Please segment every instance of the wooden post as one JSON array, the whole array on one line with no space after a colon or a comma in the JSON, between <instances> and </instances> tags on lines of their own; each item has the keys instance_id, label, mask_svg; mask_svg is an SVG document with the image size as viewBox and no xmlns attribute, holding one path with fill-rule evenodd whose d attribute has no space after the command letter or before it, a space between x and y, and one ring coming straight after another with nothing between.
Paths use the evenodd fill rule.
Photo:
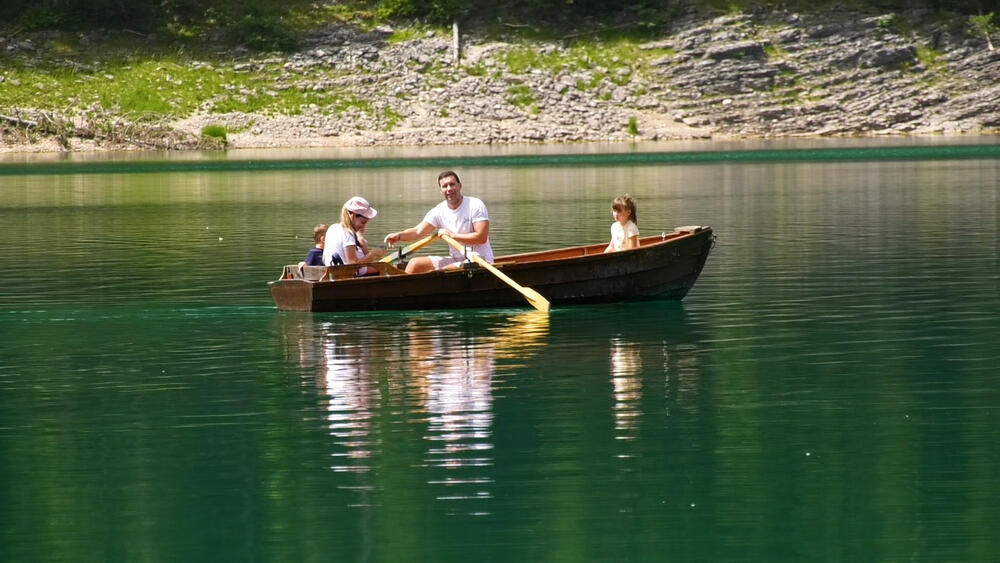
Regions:
<instances>
[{"instance_id":1,"label":"wooden post","mask_svg":"<svg viewBox=\"0 0 1000 563\"><path fill-rule=\"evenodd\" d=\"M458 20L454 20L452 28L453 32L453 46L454 64L456 68L460 66L461 52L461 45L460 32Z\"/></svg>"}]
</instances>

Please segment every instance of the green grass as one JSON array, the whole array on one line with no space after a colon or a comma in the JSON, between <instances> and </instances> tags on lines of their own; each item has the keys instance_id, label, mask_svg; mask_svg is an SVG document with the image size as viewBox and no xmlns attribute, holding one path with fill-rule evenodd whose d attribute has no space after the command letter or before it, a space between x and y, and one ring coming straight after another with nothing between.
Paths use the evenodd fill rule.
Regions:
<instances>
[{"instance_id":1,"label":"green grass","mask_svg":"<svg viewBox=\"0 0 1000 563\"><path fill-rule=\"evenodd\" d=\"M227 142L227 131L225 126L215 124L211 125L208 125L202 128L201 135L207 137L218 139L223 142Z\"/></svg>"},{"instance_id":2,"label":"green grass","mask_svg":"<svg viewBox=\"0 0 1000 563\"><path fill-rule=\"evenodd\" d=\"M369 9L368 3L348 0L342 0L336 3L324 2L316 2L306 8L293 9L288 18L294 29L302 31L314 29L331 21L355 25L364 30L370 30L384 22L376 14Z\"/></svg>"},{"instance_id":3,"label":"green grass","mask_svg":"<svg viewBox=\"0 0 1000 563\"><path fill-rule=\"evenodd\" d=\"M733 14L745 12L752 7L750 0L696 0L695 5L696 9L702 13L720 13Z\"/></svg>"},{"instance_id":4,"label":"green grass","mask_svg":"<svg viewBox=\"0 0 1000 563\"><path fill-rule=\"evenodd\" d=\"M451 31L434 28L424 25L418 24L412 26L401 28L394 28L391 36L387 39L387 43L392 44L396 44L418 39L426 38L429 31L435 36L444 36Z\"/></svg>"},{"instance_id":5,"label":"green grass","mask_svg":"<svg viewBox=\"0 0 1000 563\"><path fill-rule=\"evenodd\" d=\"M240 112L274 114L300 114L305 106L313 104L341 113L352 106L371 113L371 102L342 97L333 92L304 91L294 86L281 89L276 88L275 79L281 72L279 65L252 72L235 72L231 62L193 65L176 62L182 58L178 55L163 56L149 53L145 59L139 55L127 60L120 59L86 65L76 70L56 63L29 68L12 61L0 65L3 88L0 92L0 107L29 107L47 111L74 113L93 110L129 114L155 114L168 118L187 117L206 105L213 113ZM333 77L334 70L311 71L310 79L321 78L321 72Z\"/></svg>"},{"instance_id":6,"label":"green grass","mask_svg":"<svg viewBox=\"0 0 1000 563\"><path fill-rule=\"evenodd\" d=\"M145 85L131 85L114 98L108 97L102 97L103 106L117 106L122 113L146 113L169 114L171 110L171 102L166 99L162 92Z\"/></svg>"},{"instance_id":7,"label":"green grass","mask_svg":"<svg viewBox=\"0 0 1000 563\"><path fill-rule=\"evenodd\" d=\"M629 84L639 71L650 61L669 53L666 49L640 49L638 43L625 37L609 40L581 40L573 42L565 49L541 51L535 46L528 46L511 49L499 55L498 59L511 73L523 73L540 70L555 76L565 72L576 73L581 72L590 73L586 79L576 79L575 86L579 91L586 91L596 88L606 81L619 86Z\"/></svg>"},{"instance_id":8,"label":"green grass","mask_svg":"<svg viewBox=\"0 0 1000 563\"><path fill-rule=\"evenodd\" d=\"M712 15L722 13L732 15L752 12L756 10L769 9L806 12L826 10L831 7L831 3L824 0L695 0L694 6L698 13ZM839 0L834 6L844 9L850 9L870 13L879 13L885 10L869 0Z\"/></svg>"},{"instance_id":9,"label":"green grass","mask_svg":"<svg viewBox=\"0 0 1000 563\"><path fill-rule=\"evenodd\" d=\"M647 61L663 55L668 51L659 49L641 50L635 41L624 39L607 41L590 40L573 42L568 48L546 52L539 51L534 45L508 50L499 57L511 72L522 73L532 70L546 70L554 73L563 70L588 70L599 67L610 70L625 68L643 61Z\"/></svg>"},{"instance_id":10,"label":"green grass","mask_svg":"<svg viewBox=\"0 0 1000 563\"><path fill-rule=\"evenodd\" d=\"M463 66L464 71L470 76L484 76L488 73L486 67L482 64L477 64L469 66Z\"/></svg>"},{"instance_id":11,"label":"green grass","mask_svg":"<svg viewBox=\"0 0 1000 563\"><path fill-rule=\"evenodd\" d=\"M772 44L767 44L764 48L764 52L767 59L773 61L785 59L788 55L788 52L780 46Z\"/></svg>"},{"instance_id":12,"label":"green grass","mask_svg":"<svg viewBox=\"0 0 1000 563\"><path fill-rule=\"evenodd\" d=\"M384 119L386 126L386 130L391 131L405 118L398 112L389 107L387 107L382 110L382 118Z\"/></svg>"},{"instance_id":13,"label":"green grass","mask_svg":"<svg viewBox=\"0 0 1000 563\"><path fill-rule=\"evenodd\" d=\"M171 61L149 60L142 62L114 62L97 65L88 70L75 70L58 66L29 68L22 66L8 66L0 73L5 79L4 89L0 97L0 105L19 107L34 107L45 110L65 111L74 108L89 108L95 106L124 113L141 112L153 112L173 116L189 114L205 96L198 93L198 88L210 92L219 88L221 81L215 73L199 73Z\"/></svg>"},{"instance_id":14,"label":"green grass","mask_svg":"<svg viewBox=\"0 0 1000 563\"><path fill-rule=\"evenodd\" d=\"M541 53L536 49L525 47L525 48L509 51L502 54L501 59L511 72L522 73L534 68L542 68L550 70L560 67L564 64L565 57L559 53L551 54L545 54Z\"/></svg>"},{"instance_id":15,"label":"green grass","mask_svg":"<svg viewBox=\"0 0 1000 563\"><path fill-rule=\"evenodd\" d=\"M926 68L937 68L945 66L939 59L943 53L924 45L918 45L916 48L916 57Z\"/></svg>"},{"instance_id":16,"label":"green grass","mask_svg":"<svg viewBox=\"0 0 1000 563\"><path fill-rule=\"evenodd\" d=\"M508 88L507 93L508 93L507 100L508 102L517 107L524 109L532 107L536 101L530 87L526 85L516 85Z\"/></svg>"}]
</instances>

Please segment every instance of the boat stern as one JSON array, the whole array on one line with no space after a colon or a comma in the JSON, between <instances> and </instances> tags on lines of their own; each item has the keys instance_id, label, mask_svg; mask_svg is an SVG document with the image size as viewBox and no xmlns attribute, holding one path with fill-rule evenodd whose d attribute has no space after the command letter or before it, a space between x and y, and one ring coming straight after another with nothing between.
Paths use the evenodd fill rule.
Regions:
<instances>
[{"instance_id":1,"label":"boat stern","mask_svg":"<svg viewBox=\"0 0 1000 563\"><path fill-rule=\"evenodd\" d=\"M270 282L268 284L275 303L278 309L282 311L288 311L309 312L313 310L313 283L300 278L301 279L282 279Z\"/></svg>"}]
</instances>

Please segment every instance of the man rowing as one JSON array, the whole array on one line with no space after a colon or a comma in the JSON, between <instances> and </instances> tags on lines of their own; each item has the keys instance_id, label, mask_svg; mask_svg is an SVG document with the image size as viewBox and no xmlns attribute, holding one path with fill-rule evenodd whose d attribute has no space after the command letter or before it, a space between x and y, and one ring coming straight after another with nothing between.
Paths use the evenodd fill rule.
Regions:
<instances>
[{"instance_id":1,"label":"man rowing","mask_svg":"<svg viewBox=\"0 0 1000 563\"><path fill-rule=\"evenodd\" d=\"M494 257L489 238L489 219L487 207L480 199L462 194L462 185L456 172L448 170L441 173L438 177L439 187L444 200L428 212L420 223L408 229L387 235L384 240L390 246L400 241L411 241L424 237L437 229L439 234L449 235L463 246L470 248L488 262L493 262ZM413 258L406 266L406 273L418 273L455 266L465 261L466 257L458 249L452 248L449 256L430 256Z\"/></svg>"}]
</instances>

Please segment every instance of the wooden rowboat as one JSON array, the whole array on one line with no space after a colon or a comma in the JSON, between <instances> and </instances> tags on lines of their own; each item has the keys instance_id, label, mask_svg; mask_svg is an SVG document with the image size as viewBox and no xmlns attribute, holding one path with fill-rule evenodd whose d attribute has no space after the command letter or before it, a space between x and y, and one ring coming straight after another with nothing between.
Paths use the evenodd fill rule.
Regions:
<instances>
[{"instance_id":1,"label":"wooden rowboat","mask_svg":"<svg viewBox=\"0 0 1000 563\"><path fill-rule=\"evenodd\" d=\"M692 226L676 228L673 233L642 237L639 248L604 254L605 243L496 257L493 265L512 280L543 295L553 306L561 305L655 299L682 299L692 287L702 270L715 239L711 227ZM471 262L459 268L410 275L387 263L325 267L305 267L301 273L296 265L285 266L281 278L268 283L278 310L324 312L374 310L451 309L457 308L527 306L524 296L485 268ZM355 276L361 266L377 269L379 275Z\"/></svg>"}]
</instances>

